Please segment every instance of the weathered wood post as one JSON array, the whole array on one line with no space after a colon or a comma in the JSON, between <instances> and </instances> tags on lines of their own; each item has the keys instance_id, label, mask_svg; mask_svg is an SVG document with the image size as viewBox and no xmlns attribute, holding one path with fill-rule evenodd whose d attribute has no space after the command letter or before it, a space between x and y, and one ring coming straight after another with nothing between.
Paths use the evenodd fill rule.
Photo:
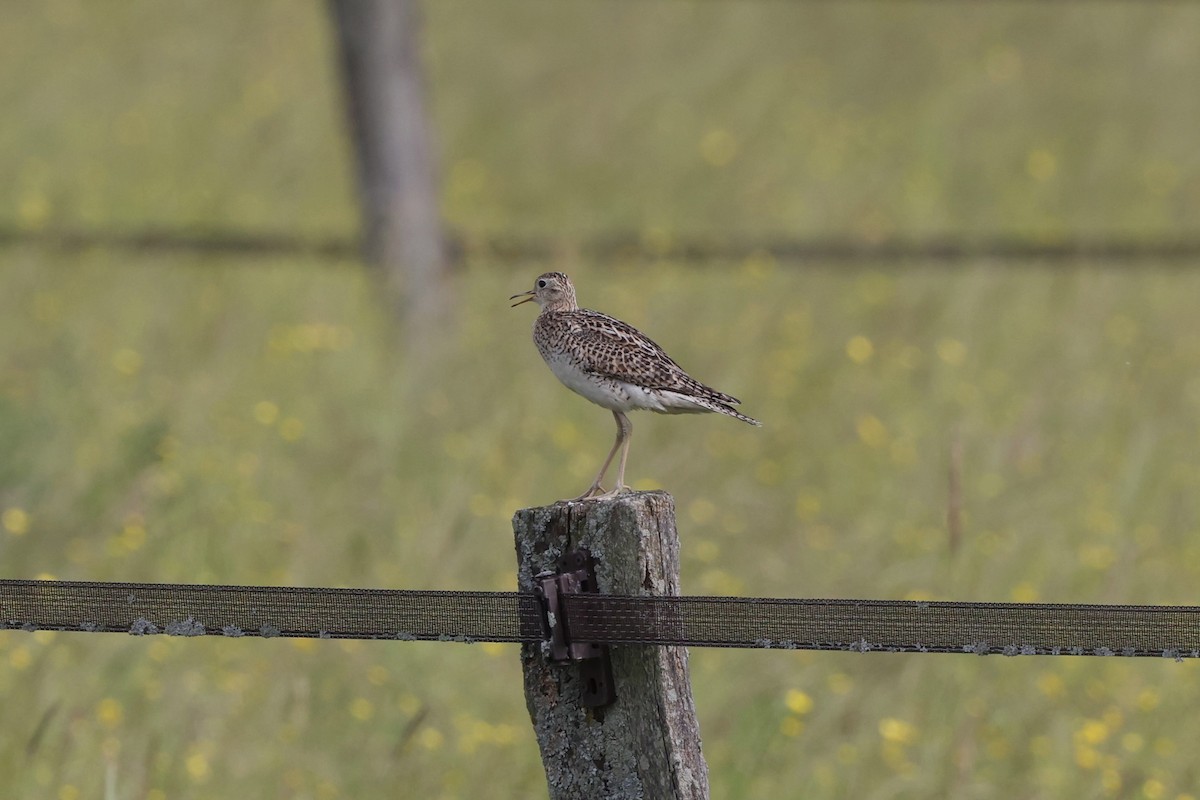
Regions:
<instances>
[{"instance_id":1,"label":"weathered wood post","mask_svg":"<svg viewBox=\"0 0 1200 800\"><path fill-rule=\"evenodd\" d=\"M647 646L613 646L610 651L616 702L602 708L586 708L581 702L580 666L550 663L542 645L523 645L521 654L527 703L545 767L551 800L608 798L612 800L708 799L707 774L690 686L687 648ZM665 491L622 494L612 499L566 502L518 511L513 518L520 592L535 591L535 575L556 569L558 558L580 546L589 550L596 562L596 575L600 593L628 595L679 595L679 546L673 499Z\"/></svg>"},{"instance_id":2,"label":"weathered wood post","mask_svg":"<svg viewBox=\"0 0 1200 800\"><path fill-rule=\"evenodd\" d=\"M363 223L364 255L367 262L380 269L395 308L405 316L411 333L426 334L450 308L448 293L448 256L440 216L437 157L428 106L421 53L419 2L415 0L329 0L338 38L346 107L355 148Z\"/></svg>"}]
</instances>

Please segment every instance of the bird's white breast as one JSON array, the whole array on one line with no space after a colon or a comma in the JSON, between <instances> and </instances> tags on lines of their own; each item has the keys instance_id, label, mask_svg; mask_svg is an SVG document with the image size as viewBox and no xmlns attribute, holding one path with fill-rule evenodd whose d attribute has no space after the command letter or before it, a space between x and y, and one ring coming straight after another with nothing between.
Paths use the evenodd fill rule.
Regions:
<instances>
[{"instance_id":1,"label":"bird's white breast","mask_svg":"<svg viewBox=\"0 0 1200 800\"><path fill-rule=\"evenodd\" d=\"M554 374L565 386L596 404L606 408L625 411L637 407L629 402L628 396L622 389L622 384L584 371L576 360L565 354L544 354L546 362Z\"/></svg>"},{"instance_id":2,"label":"bird's white breast","mask_svg":"<svg viewBox=\"0 0 1200 800\"><path fill-rule=\"evenodd\" d=\"M690 413L709 410L695 404L691 399L677 393L648 388L587 372L582 369L577 361L565 354L543 354L547 364L558 379L571 390L602 407L618 411L647 410L663 413Z\"/></svg>"}]
</instances>

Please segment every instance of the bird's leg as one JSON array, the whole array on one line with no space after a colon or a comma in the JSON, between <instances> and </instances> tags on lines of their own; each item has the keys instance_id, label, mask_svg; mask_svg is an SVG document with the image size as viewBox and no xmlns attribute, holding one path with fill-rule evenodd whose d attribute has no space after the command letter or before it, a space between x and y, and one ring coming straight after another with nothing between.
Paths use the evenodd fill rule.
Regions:
<instances>
[{"instance_id":1,"label":"bird's leg","mask_svg":"<svg viewBox=\"0 0 1200 800\"><path fill-rule=\"evenodd\" d=\"M623 440L623 446L620 457L616 482L612 494L617 494L632 489L624 483L624 476L627 458L631 441L632 425L630 421L622 412L614 411L614 415L617 421L619 432L618 440Z\"/></svg>"},{"instance_id":2,"label":"bird's leg","mask_svg":"<svg viewBox=\"0 0 1200 800\"><path fill-rule=\"evenodd\" d=\"M613 411L617 424L618 429L617 436L595 480L588 490L573 500L582 500L599 496L605 496L601 483L606 472L610 465L615 454L627 436L628 421L621 412ZM623 476L624 459L621 460L621 473ZM622 420L625 420L625 426L622 425Z\"/></svg>"},{"instance_id":3,"label":"bird's leg","mask_svg":"<svg viewBox=\"0 0 1200 800\"><path fill-rule=\"evenodd\" d=\"M602 498L612 497L632 489L624 483L625 467L631 440L632 424L623 412L613 411L618 428L617 440L609 457L610 462L618 446L622 447L615 486L613 490L599 495L593 494L587 496ZM599 489L597 484L593 489ZM607 460L604 468L608 466Z\"/></svg>"}]
</instances>

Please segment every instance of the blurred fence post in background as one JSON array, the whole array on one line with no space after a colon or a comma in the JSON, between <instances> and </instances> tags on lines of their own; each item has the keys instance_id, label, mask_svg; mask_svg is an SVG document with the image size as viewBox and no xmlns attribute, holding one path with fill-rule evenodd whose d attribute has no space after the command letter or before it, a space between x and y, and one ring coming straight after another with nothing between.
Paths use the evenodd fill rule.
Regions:
<instances>
[{"instance_id":1,"label":"blurred fence post in background","mask_svg":"<svg viewBox=\"0 0 1200 800\"><path fill-rule=\"evenodd\" d=\"M440 216L436 156L425 95L425 83L420 50L418 0L329 0L337 31L346 107L356 155L362 222L364 260L380 270L394 308L405 317L409 329L426 330L448 311L447 252Z\"/></svg>"},{"instance_id":2,"label":"blurred fence post in background","mask_svg":"<svg viewBox=\"0 0 1200 800\"><path fill-rule=\"evenodd\" d=\"M551 800L574 798L606 798L622 800L637 798L708 798L708 779L690 685L686 647L616 646L610 649L615 702L600 708L587 708L581 701L582 684L579 664L551 664L541 643L521 646L526 700L541 752ZM517 511L513 521L518 561L519 591L535 591L537 574L558 569L559 558L578 548L586 548L593 556L599 592L607 594L638 595L679 595L679 546L673 499L665 492L626 493L613 499L566 503Z\"/></svg>"}]
</instances>

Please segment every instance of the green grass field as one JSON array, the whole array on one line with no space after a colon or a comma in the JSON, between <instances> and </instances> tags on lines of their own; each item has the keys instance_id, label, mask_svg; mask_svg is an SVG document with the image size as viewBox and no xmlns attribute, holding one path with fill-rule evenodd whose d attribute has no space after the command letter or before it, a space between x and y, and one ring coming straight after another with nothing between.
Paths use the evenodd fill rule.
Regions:
<instances>
[{"instance_id":1,"label":"green grass field","mask_svg":"<svg viewBox=\"0 0 1200 800\"><path fill-rule=\"evenodd\" d=\"M611 443L610 417L557 385L528 340L533 310L505 302L547 267L571 272L584 302L644 328L697 377L741 397L762 431L714 417L637 417L628 477L640 488L668 488L678 505L687 593L1194 604L1200 572L1200 265L780 265L763 258L693 268L666 262L466 264L455 280L460 320L422 366L404 362L371 284L355 263L58 250L22 245L0 250L0 571L6 577L506 590L515 584L510 518L514 509L579 493ZM448 1L428 8L430 59L445 169L447 219L466 231L592 232L630 226L656 237L715 230L879 236L899 232L1164 235L1192 229L1200 195L1197 7L1168 4L1033 5L531 2ZM311 798L544 796L545 788L513 646L166 638L0 633L0 796L18 798ZM28 228L177 226L347 234L355 218L322 7L289 3L90 6L61 0L0 11L0 218ZM1194 755L1200 698L1191 662L693 650L692 676L715 798L1200 797ZM945 523L949 449L963 447L964 540L952 557Z\"/></svg>"}]
</instances>

